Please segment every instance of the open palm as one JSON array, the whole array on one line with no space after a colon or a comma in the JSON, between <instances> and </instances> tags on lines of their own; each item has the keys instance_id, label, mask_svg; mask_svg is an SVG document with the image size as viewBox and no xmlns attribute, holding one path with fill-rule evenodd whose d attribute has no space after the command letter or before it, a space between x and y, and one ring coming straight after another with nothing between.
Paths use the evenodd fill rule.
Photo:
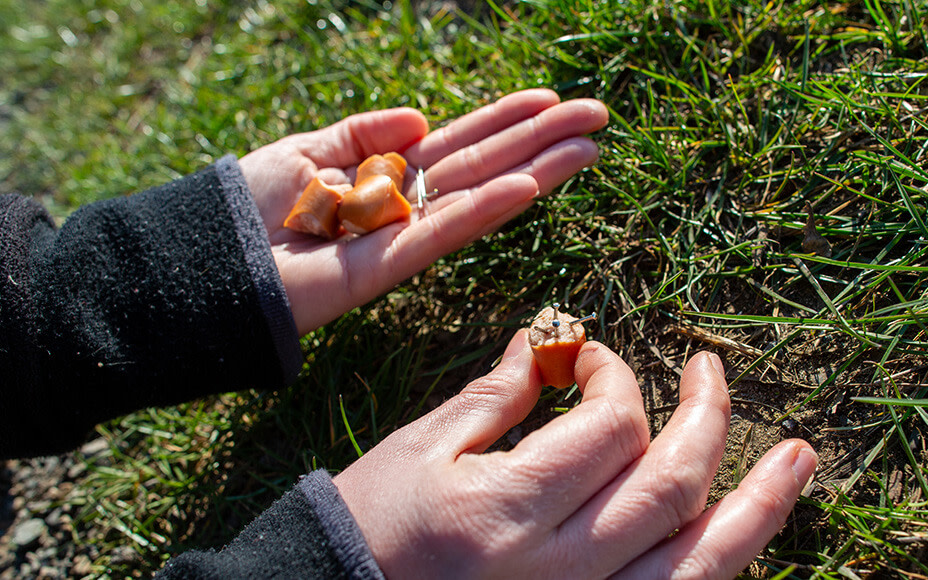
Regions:
<instances>
[{"instance_id":1,"label":"open palm","mask_svg":"<svg viewBox=\"0 0 928 580\"><path fill-rule=\"evenodd\" d=\"M284 283L299 332L304 334L375 298L443 256L492 231L531 205L537 195L547 193L598 157L597 145L581 135L603 128L609 118L606 108L599 101L584 99L562 102L549 90L530 90L512 94L462 117L431 133L423 115L414 109L402 108L358 114L320 130L286 137L242 157L240 165L267 228L275 260ZM330 183L350 183L358 164L372 154L400 151L408 161L406 196L415 201L415 169L423 167L428 190L438 189L440 196L429 204L429 213L420 220L415 211L408 222L397 222L360 237L350 236L328 241L290 231L281 225L305 185L316 175Z\"/></svg>"}]
</instances>

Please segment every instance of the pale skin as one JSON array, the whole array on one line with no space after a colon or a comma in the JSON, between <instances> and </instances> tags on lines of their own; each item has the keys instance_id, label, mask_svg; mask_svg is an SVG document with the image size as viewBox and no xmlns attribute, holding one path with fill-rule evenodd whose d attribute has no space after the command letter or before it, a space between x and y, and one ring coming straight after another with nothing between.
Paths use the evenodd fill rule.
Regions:
<instances>
[{"instance_id":1,"label":"pale skin","mask_svg":"<svg viewBox=\"0 0 928 580\"><path fill-rule=\"evenodd\" d=\"M334 479L384 573L393 578L732 578L748 564L780 528L816 466L816 455L805 441L782 441L760 459L738 488L706 511L707 494L724 449L731 405L719 358L700 352L687 363L680 385L680 404L663 430L652 439L636 379L630 368L607 346L590 341L580 350L575 369L582 400L578 406L522 439L510 452L483 452L529 414L543 387L523 330L512 338L499 365L432 412L388 437ZM288 137L249 154L240 163L266 225L299 332L306 333L371 300L439 258L492 231L597 158L597 146L584 135L602 128L609 118L604 105L588 99L560 102L552 91L535 90L512 94L431 133L422 114L406 108L355 115L327 128ZM294 200L315 174L332 183L349 182L358 164L370 154L399 151L408 159L407 192L413 200L412 170L423 166L428 187L442 192L423 220L415 216L363 236L324 241L295 234L281 225Z\"/></svg>"},{"instance_id":2,"label":"pale skin","mask_svg":"<svg viewBox=\"0 0 928 580\"><path fill-rule=\"evenodd\" d=\"M544 195L598 158L598 147L584 135L602 128L608 121L608 111L598 100L580 99L561 103L553 90L531 90L512 94L430 133L424 115L412 109L404 108L358 114L318 131L289 136L244 156L239 163L266 225L276 262L288 294L299 332L304 334L381 295L441 257L489 233L530 206L538 195ZM408 160L406 186L408 197L414 201L414 169L424 167L428 190L439 189L440 197L430 203L429 215L420 221L415 210L409 222L397 222L360 237L346 237L330 242L284 229L282 223L303 188L316 175L328 183L350 183L358 164L371 154L398 151Z\"/></svg>"},{"instance_id":3,"label":"pale skin","mask_svg":"<svg viewBox=\"0 0 928 580\"><path fill-rule=\"evenodd\" d=\"M746 567L781 527L816 465L816 455L805 441L791 440L778 444L759 461L737 489L706 511L708 490L724 450L730 412L728 392L718 356L700 352L687 363L680 384L680 404L663 430L651 441L639 387L631 369L605 345L590 341L581 348L574 370L583 397L579 405L524 438L511 451L482 453L529 413L543 388L524 330L514 335L499 366L431 413L391 435L334 479L388 578L620 578L729 579Z\"/></svg>"}]
</instances>

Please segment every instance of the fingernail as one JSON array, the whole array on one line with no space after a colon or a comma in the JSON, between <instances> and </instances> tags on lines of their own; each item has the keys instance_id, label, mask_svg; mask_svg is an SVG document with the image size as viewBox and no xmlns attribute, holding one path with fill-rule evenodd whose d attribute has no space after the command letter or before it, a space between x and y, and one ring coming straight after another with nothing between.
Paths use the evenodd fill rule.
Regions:
<instances>
[{"instance_id":1,"label":"fingernail","mask_svg":"<svg viewBox=\"0 0 928 580\"><path fill-rule=\"evenodd\" d=\"M817 454L809 447L803 446L799 450L795 455L793 459L792 466L793 471L796 478L799 483L804 486L809 482L817 466L818 460Z\"/></svg>"},{"instance_id":2,"label":"fingernail","mask_svg":"<svg viewBox=\"0 0 928 580\"><path fill-rule=\"evenodd\" d=\"M708 353L709 359L712 365L718 373L721 379L725 380L725 371L724 366L719 356L714 353Z\"/></svg>"}]
</instances>

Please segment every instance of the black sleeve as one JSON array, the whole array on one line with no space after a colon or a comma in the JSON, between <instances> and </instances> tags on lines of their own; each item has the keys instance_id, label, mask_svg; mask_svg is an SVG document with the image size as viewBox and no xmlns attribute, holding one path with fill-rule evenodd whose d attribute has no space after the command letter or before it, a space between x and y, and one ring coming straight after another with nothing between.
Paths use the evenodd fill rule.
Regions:
<instances>
[{"instance_id":1,"label":"black sleeve","mask_svg":"<svg viewBox=\"0 0 928 580\"><path fill-rule=\"evenodd\" d=\"M220 551L197 551L187 552L171 560L155 577L160 580L193 579L207 580L260 579L266 578L319 580L330 579L379 580L384 578L354 520L326 472L320 470L303 477L298 484L251 523L227 546Z\"/></svg>"},{"instance_id":2,"label":"black sleeve","mask_svg":"<svg viewBox=\"0 0 928 580\"><path fill-rule=\"evenodd\" d=\"M143 407L174 404L206 394L252 388L279 388L293 381L301 365L298 338L287 298L275 266L266 233L234 158L228 157L198 173L137 195L92 204L75 212L58 230L38 203L18 195L0 195L0 382L0 458L58 453L77 445L94 424Z\"/></svg>"}]
</instances>

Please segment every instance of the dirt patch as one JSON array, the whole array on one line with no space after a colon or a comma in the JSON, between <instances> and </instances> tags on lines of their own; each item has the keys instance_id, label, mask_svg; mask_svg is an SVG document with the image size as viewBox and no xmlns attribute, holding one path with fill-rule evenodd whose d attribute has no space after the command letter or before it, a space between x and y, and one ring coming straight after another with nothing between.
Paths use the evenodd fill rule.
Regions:
<instances>
[{"instance_id":1,"label":"dirt patch","mask_svg":"<svg viewBox=\"0 0 928 580\"><path fill-rule=\"evenodd\" d=\"M84 533L86 527L78 521L78 514L86 503L81 490L76 484L85 472L85 459L106 450L106 442L97 438L73 453L36 459L7 461L0 470L0 558L0 579L33 578L48 580L86 577L93 573L92 562L100 556L98 549L91 544L73 542L75 535ZM134 550L128 549L112 555L116 561L135 558Z\"/></svg>"}]
</instances>

